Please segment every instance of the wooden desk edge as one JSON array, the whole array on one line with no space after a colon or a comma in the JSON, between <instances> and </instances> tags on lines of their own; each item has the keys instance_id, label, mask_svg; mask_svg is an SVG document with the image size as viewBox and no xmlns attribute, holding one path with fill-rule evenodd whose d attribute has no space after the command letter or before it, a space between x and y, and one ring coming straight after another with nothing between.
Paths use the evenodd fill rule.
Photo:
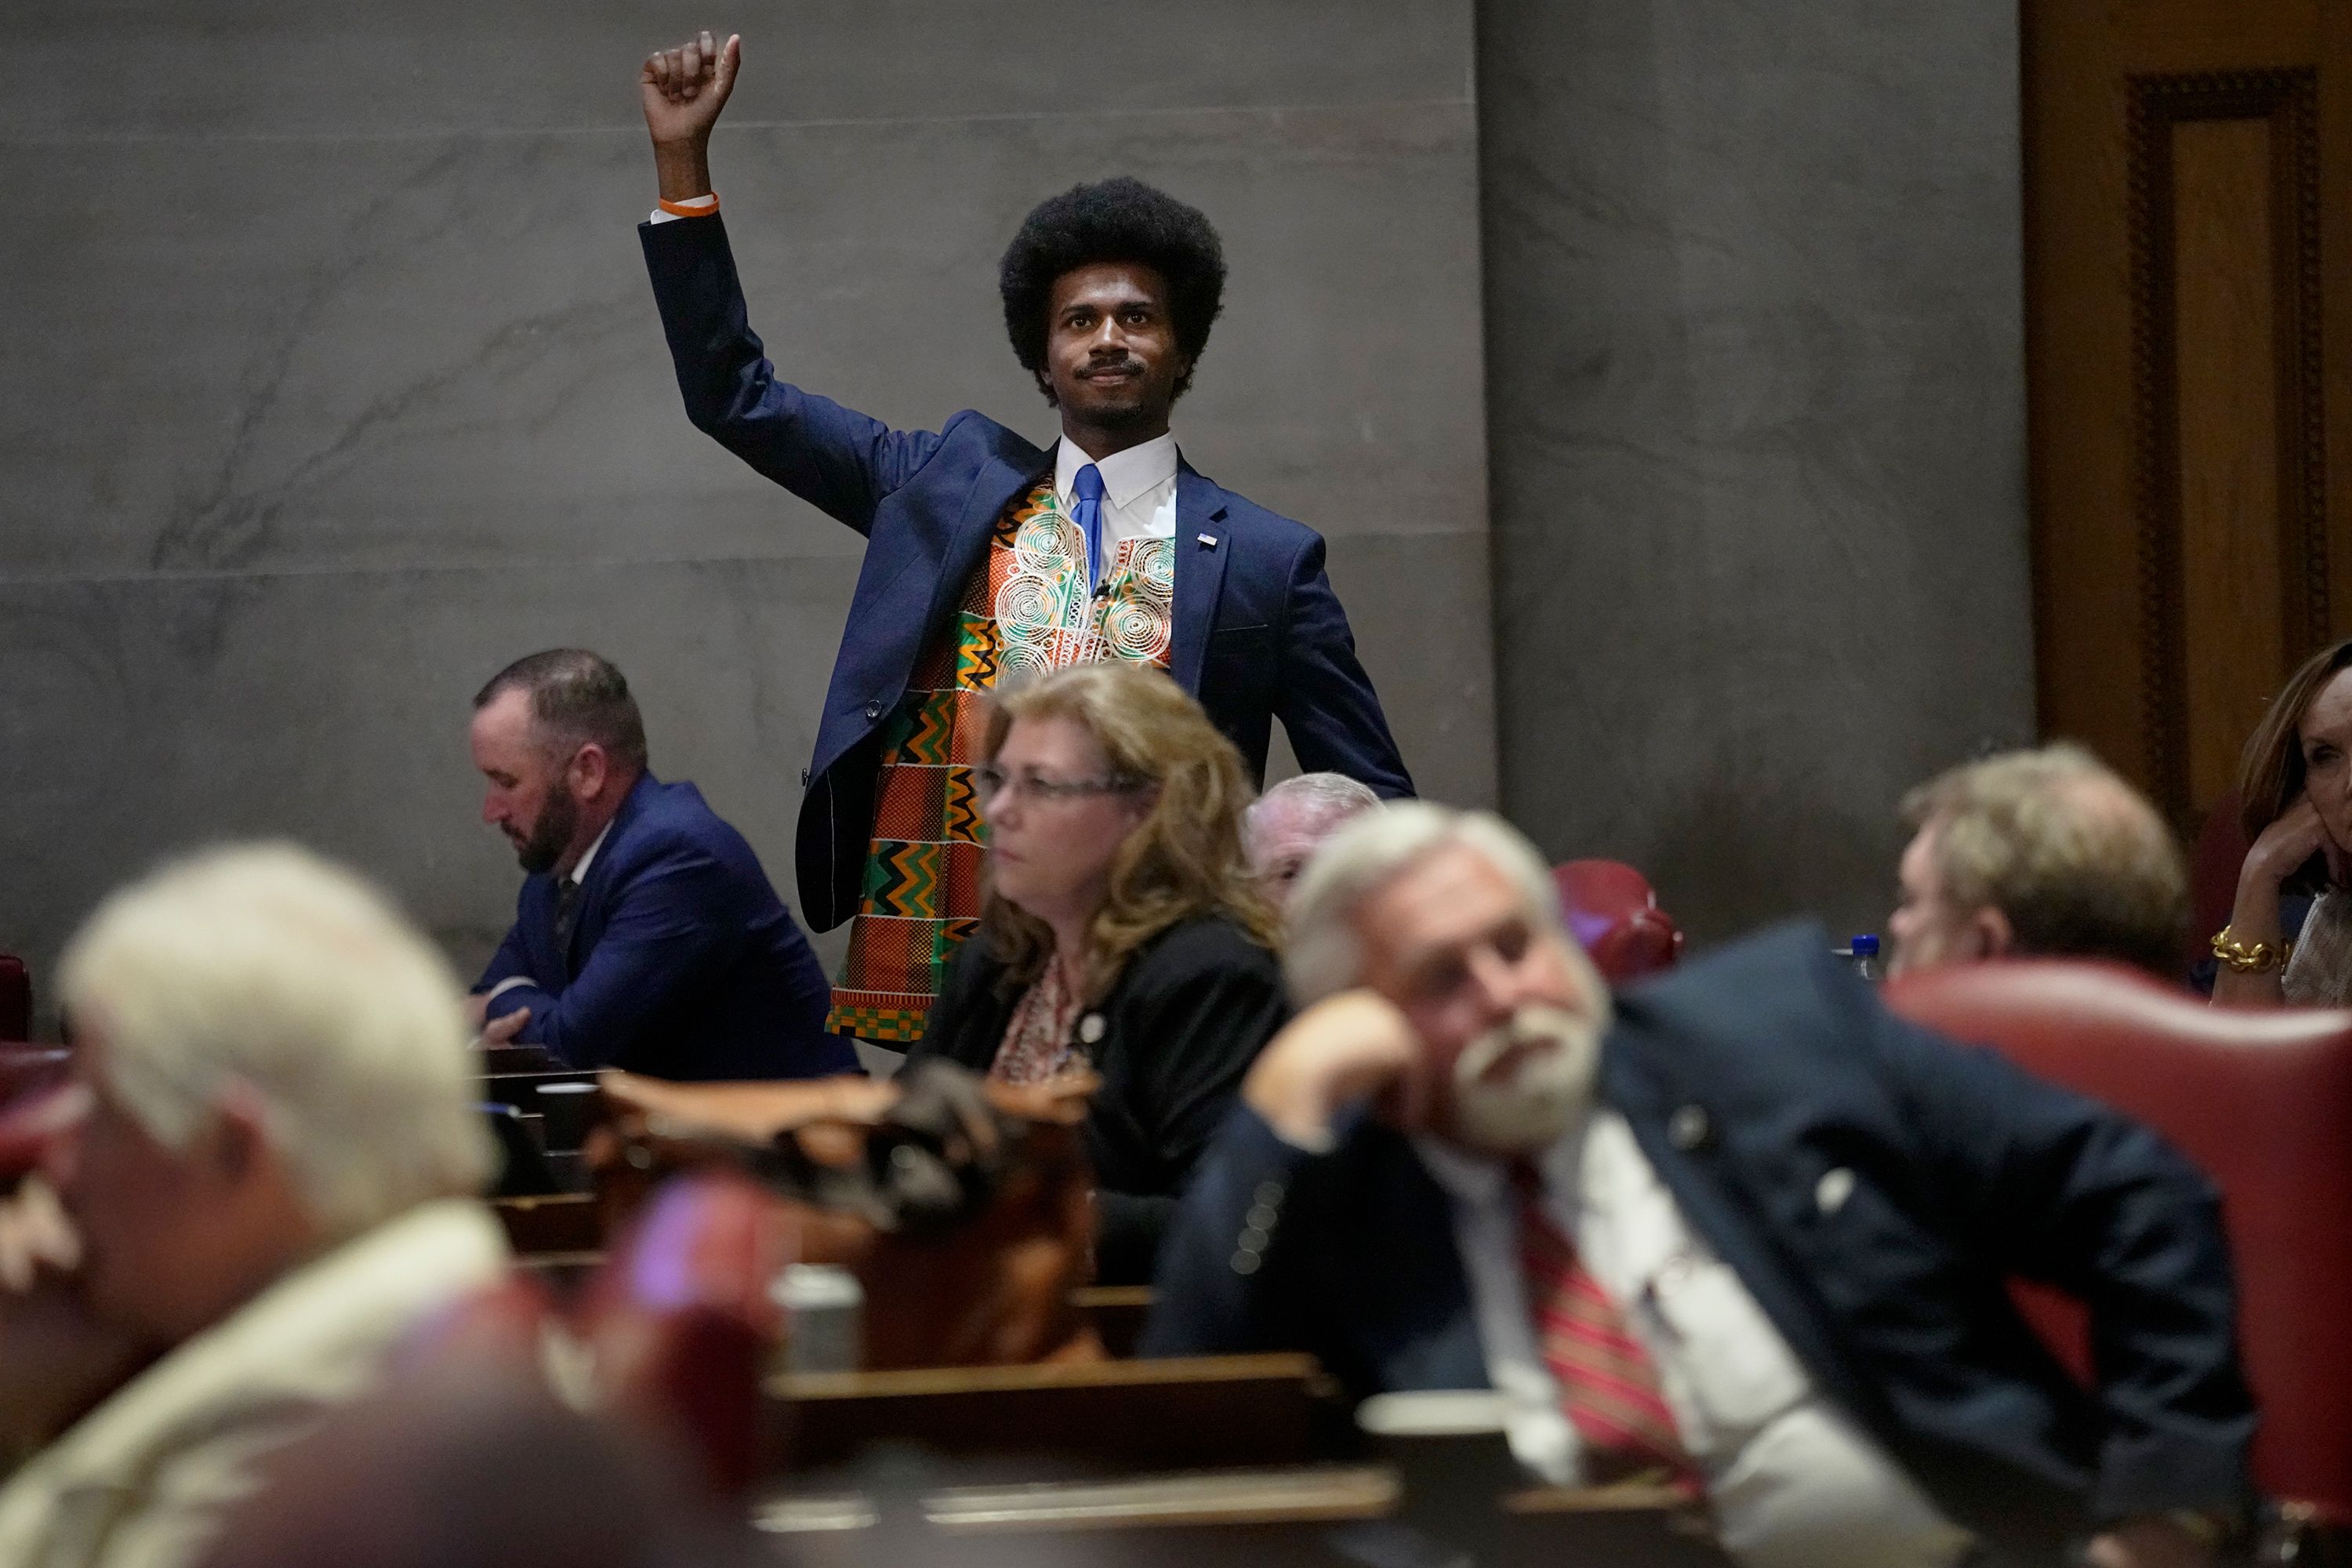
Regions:
<instances>
[{"instance_id":1,"label":"wooden desk edge","mask_svg":"<svg viewBox=\"0 0 2352 1568\"><path fill-rule=\"evenodd\" d=\"M768 1380L765 1390L773 1397L802 1402L962 1394L1234 1383L1304 1382L1320 1377L1319 1364L1308 1354L1285 1353L967 1367L921 1368L850 1373L785 1373Z\"/></svg>"}]
</instances>

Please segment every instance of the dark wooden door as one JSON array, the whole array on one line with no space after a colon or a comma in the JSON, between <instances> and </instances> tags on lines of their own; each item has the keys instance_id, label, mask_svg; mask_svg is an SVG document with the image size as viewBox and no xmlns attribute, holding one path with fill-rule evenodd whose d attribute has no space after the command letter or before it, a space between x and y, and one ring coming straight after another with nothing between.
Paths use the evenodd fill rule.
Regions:
<instances>
[{"instance_id":1,"label":"dark wooden door","mask_svg":"<svg viewBox=\"0 0 2352 1568\"><path fill-rule=\"evenodd\" d=\"M2030 445L2041 728L2089 743L2188 826L2230 785L2242 745L2287 668L2323 640L2352 630L2352 3L2330 0L2028 0L2022 9Z\"/></svg>"}]
</instances>

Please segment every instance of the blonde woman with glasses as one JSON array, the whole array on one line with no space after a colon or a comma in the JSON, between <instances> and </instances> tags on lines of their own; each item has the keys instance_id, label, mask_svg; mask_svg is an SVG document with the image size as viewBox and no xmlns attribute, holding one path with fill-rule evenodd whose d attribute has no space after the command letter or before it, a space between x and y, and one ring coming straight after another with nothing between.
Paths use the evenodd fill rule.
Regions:
<instances>
[{"instance_id":1,"label":"blonde woman with glasses","mask_svg":"<svg viewBox=\"0 0 2352 1568\"><path fill-rule=\"evenodd\" d=\"M1065 670L1004 696L992 714L972 785L988 840L988 887L977 933L957 956L925 1038L909 1058L941 1057L1002 1079L1027 1083L1088 1069L1101 1076L1086 1128L1097 1183L1097 1279L1113 1283L1148 1280L1165 1219L1256 1053L1286 1020L1274 913L1256 890L1242 842L1241 816L1252 795L1239 754L1192 700L1158 668L1111 663Z\"/></svg>"}]
</instances>

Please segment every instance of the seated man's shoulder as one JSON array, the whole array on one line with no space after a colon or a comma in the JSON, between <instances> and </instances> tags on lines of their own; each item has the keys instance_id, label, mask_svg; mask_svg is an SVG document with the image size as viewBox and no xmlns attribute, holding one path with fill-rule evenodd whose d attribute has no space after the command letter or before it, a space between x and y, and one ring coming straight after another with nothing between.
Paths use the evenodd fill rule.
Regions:
<instances>
[{"instance_id":1,"label":"seated man's shoulder","mask_svg":"<svg viewBox=\"0 0 2352 1568\"><path fill-rule=\"evenodd\" d=\"M758 873L760 867L756 853L742 834L715 810L692 783L682 781L661 784L627 829L625 851L633 860L648 863L680 856L709 857L729 871Z\"/></svg>"},{"instance_id":2,"label":"seated man's shoulder","mask_svg":"<svg viewBox=\"0 0 2352 1568\"><path fill-rule=\"evenodd\" d=\"M1628 986L1617 995L1617 1018L1628 1032L1672 1041L1678 1054L1718 1045L1735 1060L1756 1056L1758 1042L1769 1039L1774 1049L1762 1055L1777 1063L1845 1050L1866 1023L1873 1005L1867 987L1843 972L1822 927L1805 921L1778 925Z\"/></svg>"},{"instance_id":3,"label":"seated man's shoulder","mask_svg":"<svg viewBox=\"0 0 2352 1568\"><path fill-rule=\"evenodd\" d=\"M1627 996L1678 1003L1720 995L1753 986L1808 988L1817 984L1823 973L1832 973L1832 944L1823 927L1812 921L1792 921L1771 926L1645 979L1628 988Z\"/></svg>"}]
</instances>

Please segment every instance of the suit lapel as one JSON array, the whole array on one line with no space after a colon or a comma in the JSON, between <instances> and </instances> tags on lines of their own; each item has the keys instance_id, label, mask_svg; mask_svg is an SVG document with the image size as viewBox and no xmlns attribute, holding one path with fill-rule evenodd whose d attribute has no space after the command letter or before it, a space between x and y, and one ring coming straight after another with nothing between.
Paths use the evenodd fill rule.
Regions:
<instances>
[{"instance_id":1,"label":"suit lapel","mask_svg":"<svg viewBox=\"0 0 2352 1568\"><path fill-rule=\"evenodd\" d=\"M1171 671L1184 691L1198 696L1209 637L1213 627L1232 542L1226 535L1223 491L1180 459L1178 477L1174 585L1174 625Z\"/></svg>"},{"instance_id":2,"label":"suit lapel","mask_svg":"<svg viewBox=\"0 0 2352 1568\"><path fill-rule=\"evenodd\" d=\"M1865 1419L1882 1415L1884 1404L1856 1373L1821 1301L1806 1289L1770 1238L1756 1207L1761 1201L1750 1173L1741 1171L1728 1144L1722 1112L1675 1076L1638 1030L1622 1022L1604 1039L1600 1099L1623 1115L1644 1155L1675 1197L1687 1225L1737 1276L1801 1360L1833 1398Z\"/></svg>"},{"instance_id":3,"label":"suit lapel","mask_svg":"<svg viewBox=\"0 0 2352 1568\"><path fill-rule=\"evenodd\" d=\"M1036 480L1037 475L1024 472L1001 458L992 457L977 476L948 538L928 608L919 625L919 637L926 641L939 630L940 618L961 594L966 584L984 558L995 524L1009 505ZM919 641L908 667L923 656L922 641Z\"/></svg>"},{"instance_id":4,"label":"suit lapel","mask_svg":"<svg viewBox=\"0 0 2352 1568\"><path fill-rule=\"evenodd\" d=\"M663 787L649 771L640 776L614 816L581 885L569 942L558 955L567 981L577 976L579 967L573 958L582 949L583 934L593 921L599 931L604 924L610 890L616 876L623 843L632 823L642 813L655 791ZM552 928L558 889L551 887L548 918Z\"/></svg>"}]
</instances>

